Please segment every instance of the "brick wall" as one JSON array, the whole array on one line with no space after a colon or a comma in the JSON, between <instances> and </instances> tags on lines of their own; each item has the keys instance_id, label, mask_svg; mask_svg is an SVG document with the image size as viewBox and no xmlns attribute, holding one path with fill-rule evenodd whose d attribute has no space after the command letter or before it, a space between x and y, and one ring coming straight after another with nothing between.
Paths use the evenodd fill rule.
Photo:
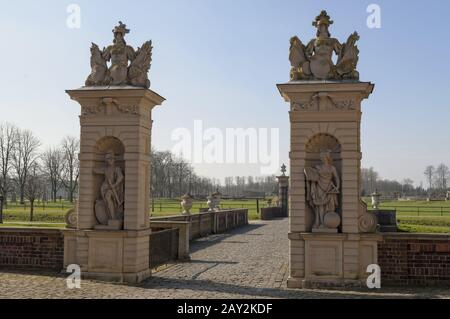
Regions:
<instances>
[{"instance_id":1,"label":"brick wall","mask_svg":"<svg viewBox=\"0 0 450 319\"><path fill-rule=\"evenodd\" d=\"M62 233L58 230L52 229L30 229L0 228L0 268L21 269L42 269L63 270L64 242Z\"/></svg>"},{"instance_id":2,"label":"brick wall","mask_svg":"<svg viewBox=\"0 0 450 319\"><path fill-rule=\"evenodd\" d=\"M178 253L179 229L162 229L152 228L152 232L150 235L150 268L154 268L169 262L174 261L178 259Z\"/></svg>"},{"instance_id":3,"label":"brick wall","mask_svg":"<svg viewBox=\"0 0 450 319\"><path fill-rule=\"evenodd\" d=\"M379 263L382 273L382 283L390 285L418 285L423 286L446 285L450 285L450 235L399 234L384 234L382 243L379 243L378 252Z\"/></svg>"}]
</instances>

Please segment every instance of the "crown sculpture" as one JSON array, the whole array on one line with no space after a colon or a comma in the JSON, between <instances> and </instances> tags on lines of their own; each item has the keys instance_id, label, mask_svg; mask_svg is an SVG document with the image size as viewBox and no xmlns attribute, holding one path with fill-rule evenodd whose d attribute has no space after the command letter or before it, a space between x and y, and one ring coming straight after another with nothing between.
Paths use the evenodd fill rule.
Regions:
<instances>
[{"instance_id":1,"label":"crown sculpture","mask_svg":"<svg viewBox=\"0 0 450 319\"><path fill-rule=\"evenodd\" d=\"M94 43L92 43L91 52L91 73L88 77L85 83L86 86L131 86L149 88L150 84L148 77L148 73L152 59L152 42L148 41L135 51L132 47L127 45L124 38L130 31L120 20L118 25L113 29L114 39L113 44L102 50ZM108 69L107 62L112 62Z\"/></svg>"},{"instance_id":2,"label":"crown sculpture","mask_svg":"<svg viewBox=\"0 0 450 319\"><path fill-rule=\"evenodd\" d=\"M291 65L291 70L290 75L291 81L306 80L359 80L359 74L356 69L358 61L358 57L359 51L355 43L360 39L357 31L350 35L346 43L342 44L336 39L331 37L328 27L334 23L326 11L322 11L316 18L312 25L317 28L317 34L315 39L313 39L305 46L296 35L290 39L290 53L289 58ZM336 65L332 60L333 52L338 56Z\"/></svg>"}]
</instances>

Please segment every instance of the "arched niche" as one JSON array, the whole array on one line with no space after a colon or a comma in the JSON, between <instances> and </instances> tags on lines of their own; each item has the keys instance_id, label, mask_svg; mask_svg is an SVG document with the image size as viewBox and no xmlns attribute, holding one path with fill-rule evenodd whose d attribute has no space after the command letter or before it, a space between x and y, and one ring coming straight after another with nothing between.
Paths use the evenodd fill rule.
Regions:
<instances>
[{"instance_id":1,"label":"arched niche","mask_svg":"<svg viewBox=\"0 0 450 319\"><path fill-rule=\"evenodd\" d=\"M342 217L342 158L341 154L342 148L340 143L337 138L332 135L325 133L320 133L315 135L307 142L306 146L305 167L315 167L321 164L321 153L326 152L330 152L332 156L334 166L335 166L341 181L341 192L339 196L339 205L337 213ZM306 230L311 232L314 221L314 212L308 202L306 202ZM338 229L341 230L342 224Z\"/></svg>"}]
</instances>

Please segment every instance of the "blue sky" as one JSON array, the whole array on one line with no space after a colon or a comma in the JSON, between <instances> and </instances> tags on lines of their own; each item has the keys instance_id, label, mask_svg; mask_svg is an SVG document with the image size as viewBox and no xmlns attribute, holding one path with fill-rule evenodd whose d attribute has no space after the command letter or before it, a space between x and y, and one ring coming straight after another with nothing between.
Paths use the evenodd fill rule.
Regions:
<instances>
[{"instance_id":1,"label":"blue sky","mask_svg":"<svg viewBox=\"0 0 450 319\"><path fill-rule=\"evenodd\" d=\"M3 63L0 80L0 121L9 121L35 132L47 146L59 143L64 135L79 135L79 106L70 100L64 91L82 86L89 72L90 43L95 42L101 47L111 44L113 28L120 19L131 29L127 43L135 47L152 38L154 47L153 61L150 77L153 89L167 99L163 106L154 110L153 145L159 150L172 149L171 132L178 127L192 128L195 120L203 120L205 127L280 128L280 161L288 162L289 138L288 104L282 100L275 85L289 80L288 50L290 37L297 34L305 43L316 34L311 22L321 9L326 9L335 22L331 28L332 36L343 42L356 29L361 35L359 68L361 80L376 83L375 92L363 106L362 141L363 167L373 166L385 178L399 179L410 178L418 184L424 179L422 173L426 165L443 162L450 165L450 132L448 125L450 114L450 46L447 17L450 7L448 0L410 1L311 1L258 1L212 0L170 1L15 1L1 2L0 23L4 36L0 49ZM199 165L195 166L200 174L222 178L227 175L256 175L259 171L255 165ZM66 26L67 6L73 2L81 7L81 29L70 29ZM366 7L373 2L381 6L381 29L368 29Z\"/></svg>"}]
</instances>

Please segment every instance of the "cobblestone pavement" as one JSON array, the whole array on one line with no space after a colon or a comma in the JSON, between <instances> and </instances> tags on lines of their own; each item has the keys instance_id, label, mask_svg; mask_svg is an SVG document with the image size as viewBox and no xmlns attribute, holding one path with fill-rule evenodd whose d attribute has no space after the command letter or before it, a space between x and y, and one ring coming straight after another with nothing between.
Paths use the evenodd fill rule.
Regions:
<instances>
[{"instance_id":1,"label":"cobblestone pavement","mask_svg":"<svg viewBox=\"0 0 450 319\"><path fill-rule=\"evenodd\" d=\"M62 274L48 273L24 273L0 271L0 298L130 298L134 299L147 298L227 298L391 298L450 298L450 290L434 288L390 288L379 291L359 290L295 290L286 288L288 268L288 242L287 237L288 221L285 219L267 222L256 222L227 234L212 236L195 241L191 246L191 262L166 266L153 274L152 278L139 285L122 285L83 280L80 289L69 290L66 286L65 278Z\"/></svg>"}]
</instances>

